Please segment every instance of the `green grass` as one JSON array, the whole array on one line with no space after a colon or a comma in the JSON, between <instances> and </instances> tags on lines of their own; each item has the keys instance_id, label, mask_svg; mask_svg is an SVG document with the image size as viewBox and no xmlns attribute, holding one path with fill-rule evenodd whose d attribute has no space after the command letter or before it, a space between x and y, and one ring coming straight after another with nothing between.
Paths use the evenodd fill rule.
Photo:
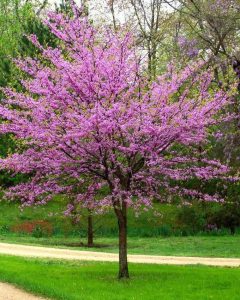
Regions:
<instances>
[{"instance_id":1,"label":"green grass","mask_svg":"<svg viewBox=\"0 0 240 300\"><path fill-rule=\"evenodd\" d=\"M48 221L53 227L54 235L61 235L66 237L71 236L85 236L86 234L87 221L85 212L82 215L78 224L74 224L70 218L65 216L64 212L66 209L66 199L57 195L54 200L43 206L28 207L21 211L19 208L19 204L15 203L11 203L4 201L0 201L0 234L6 234L13 231L13 227L15 226L29 221L40 220ZM155 216L153 210L150 210L141 214L136 218L133 211L129 210L128 224L129 226L129 234L132 236L150 236L157 235L163 231L170 231L169 227L173 220L177 211L176 206L172 205L160 204L162 205L155 205L155 210L162 214L159 216ZM103 216L94 216L93 220L94 222L94 229L98 235L107 236L116 236L117 231L118 231L116 218L112 210Z\"/></svg>"},{"instance_id":2,"label":"green grass","mask_svg":"<svg viewBox=\"0 0 240 300\"><path fill-rule=\"evenodd\" d=\"M218 300L235 299L239 299L240 268L223 268L199 266L171 266L145 265L131 264L130 269L131 279L126 281L119 281L116 279L117 267L116 263L72 262L19 258L18 257L0 256L0 281L9 282L25 289L31 292L55 299L68 300L135 300L153 300L157 299L172 300L178 299L187 300L196 299L203 300L214 299Z\"/></svg>"},{"instance_id":3,"label":"green grass","mask_svg":"<svg viewBox=\"0 0 240 300\"><path fill-rule=\"evenodd\" d=\"M204 237L200 236L184 237L168 237L164 238L160 237L152 238L136 238L130 237L128 240L128 247L129 253L134 254L168 255L185 256L218 257L240 257L240 235L234 236L208 236ZM71 247L69 245L79 242L79 238L74 238L52 237L51 239L45 238L35 238L27 236L18 237L16 236L2 236L0 239L1 242L6 242L23 244L27 244L76 249L83 250L113 252L118 252L118 243L117 238L96 238L95 241L97 245L104 245L104 247L99 248ZM80 240L84 242L85 238Z\"/></svg>"}]
</instances>

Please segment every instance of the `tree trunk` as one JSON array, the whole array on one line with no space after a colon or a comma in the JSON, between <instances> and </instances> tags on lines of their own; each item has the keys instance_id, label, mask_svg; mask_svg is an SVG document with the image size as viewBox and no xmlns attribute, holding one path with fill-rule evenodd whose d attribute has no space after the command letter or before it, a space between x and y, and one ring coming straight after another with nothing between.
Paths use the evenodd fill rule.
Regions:
<instances>
[{"instance_id":1,"label":"tree trunk","mask_svg":"<svg viewBox=\"0 0 240 300\"><path fill-rule=\"evenodd\" d=\"M235 231L235 226L230 226L230 231L231 235L234 235L236 230Z\"/></svg>"},{"instance_id":2,"label":"tree trunk","mask_svg":"<svg viewBox=\"0 0 240 300\"><path fill-rule=\"evenodd\" d=\"M129 278L128 264L127 257L127 218L126 214L121 214L121 217L118 216L119 236L119 279L128 278Z\"/></svg>"},{"instance_id":3,"label":"tree trunk","mask_svg":"<svg viewBox=\"0 0 240 300\"><path fill-rule=\"evenodd\" d=\"M87 246L89 247L93 247L93 219L92 215L91 210L88 210L88 242Z\"/></svg>"},{"instance_id":4,"label":"tree trunk","mask_svg":"<svg viewBox=\"0 0 240 300\"><path fill-rule=\"evenodd\" d=\"M155 80L156 79L157 65L156 66L157 58L157 47L154 42L152 42L153 46L152 44L152 58L151 65L152 63L151 72L152 72L151 76L152 80Z\"/></svg>"}]
</instances>

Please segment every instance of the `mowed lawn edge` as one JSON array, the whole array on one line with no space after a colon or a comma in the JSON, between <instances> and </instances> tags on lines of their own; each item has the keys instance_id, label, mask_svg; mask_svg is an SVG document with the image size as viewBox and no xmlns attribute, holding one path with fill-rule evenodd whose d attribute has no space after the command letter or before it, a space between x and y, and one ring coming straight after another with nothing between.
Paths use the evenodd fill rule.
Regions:
<instances>
[{"instance_id":1,"label":"mowed lawn edge","mask_svg":"<svg viewBox=\"0 0 240 300\"><path fill-rule=\"evenodd\" d=\"M34 294L44 296L52 299L63 300L91 300L95 299L102 300L114 299L119 300L127 299L134 300L151 300L160 298L165 300L182 299L192 300L193 299L239 299L240 269L236 268L197 266L176 266L164 265L130 264L130 271L131 279L120 281L117 278L117 263L74 261L71 262L62 260L42 259L25 258L0 255L0 281L13 284Z\"/></svg>"}]
</instances>

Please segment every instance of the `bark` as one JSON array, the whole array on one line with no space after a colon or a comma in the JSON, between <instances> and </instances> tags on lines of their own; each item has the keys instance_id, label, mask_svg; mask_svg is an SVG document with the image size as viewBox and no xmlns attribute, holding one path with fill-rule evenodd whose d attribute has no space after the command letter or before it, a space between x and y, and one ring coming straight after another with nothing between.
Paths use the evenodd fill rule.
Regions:
<instances>
[{"instance_id":1,"label":"bark","mask_svg":"<svg viewBox=\"0 0 240 300\"><path fill-rule=\"evenodd\" d=\"M121 211L119 210L116 211L117 219L118 217L119 237L119 273L118 278L121 279L125 278L129 278L128 264L127 257L127 219L126 208L126 204L122 204L124 205L124 207Z\"/></svg>"},{"instance_id":2,"label":"bark","mask_svg":"<svg viewBox=\"0 0 240 300\"><path fill-rule=\"evenodd\" d=\"M127 257L127 224L126 219L125 217L123 221L118 220L119 228L119 275L119 279L125 278L129 278L128 264Z\"/></svg>"},{"instance_id":3,"label":"bark","mask_svg":"<svg viewBox=\"0 0 240 300\"><path fill-rule=\"evenodd\" d=\"M87 246L89 247L93 247L93 219L91 211L89 209L88 220L88 241Z\"/></svg>"},{"instance_id":4,"label":"bark","mask_svg":"<svg viewBox=\"0 0 240 300\"><path fill-rule=\"evenodd\" d=\"M111 0L109 3L110 7L110 11L112 16L113 23L113 27L115 32L117 31L117 24L115 14L114 4L114 0Z\"/></svg>"}]
</instances>

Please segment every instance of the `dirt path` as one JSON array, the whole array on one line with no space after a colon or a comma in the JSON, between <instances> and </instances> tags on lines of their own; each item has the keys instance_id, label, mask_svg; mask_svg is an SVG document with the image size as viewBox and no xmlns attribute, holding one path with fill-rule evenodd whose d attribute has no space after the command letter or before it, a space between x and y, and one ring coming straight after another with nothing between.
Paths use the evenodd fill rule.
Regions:
<instances>
[{"instance_id":1,"label":"dirt path","mask_svg":"<svg viewBox=\"0 0 240 300\"><path fill-rule=\"evenodd\" d=\"M4 283L0 283L0 300L44 300L43 298L32 295L25 292L9 284Z\"/></svg>"},{"instance_id":2,"label":"dirt path","mask_svg":"<svg viewBox=\"0 0 240 300\"><path fill-rule=\"evenodd\" d=\"M112 261L110 262L118 261L118 254L98 252L84 251L52 248L23 245L14 244L0 243L0 254L5 254L18 256L31 257L54 258L58 259L77 260L100 261ZM234 258L216 258L194 257L161 256L141 255L128 255L129 262L139 263L160 264L187 265L199 264L206 265L219 266L240 267L240 259Z\"/></svg>"}]
</instances>

